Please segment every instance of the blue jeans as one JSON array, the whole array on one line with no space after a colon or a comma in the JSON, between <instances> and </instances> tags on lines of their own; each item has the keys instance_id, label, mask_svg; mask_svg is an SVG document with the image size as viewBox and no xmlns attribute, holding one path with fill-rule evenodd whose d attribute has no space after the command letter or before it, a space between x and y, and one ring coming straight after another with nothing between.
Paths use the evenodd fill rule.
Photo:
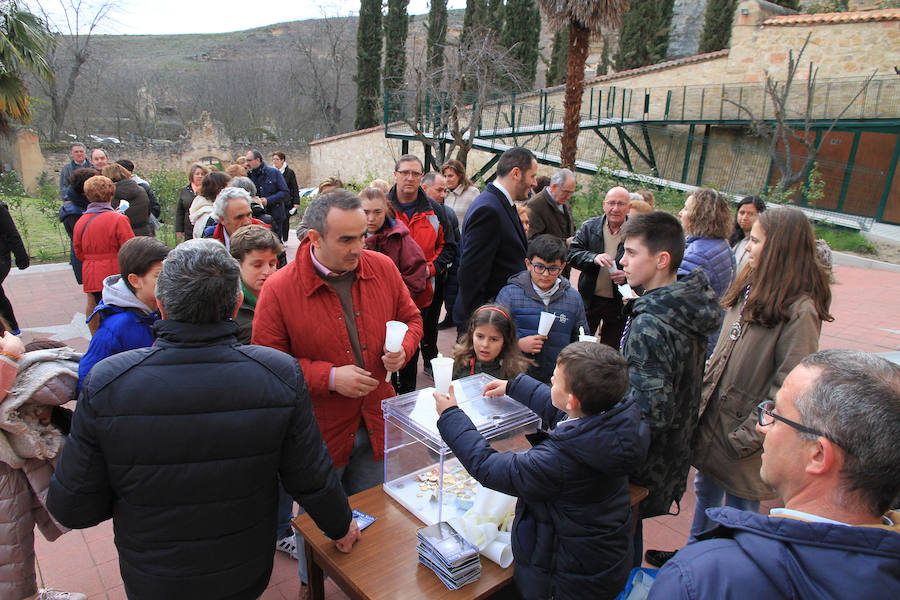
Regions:
<instances>
[{"instance_id":1,"label":"blue jeans","mask_svg":"<svg viewBox=\"0 0 900 600\"><path fill-rule=\"evenodd\" d=\"M711 478L705 476L698 471L694 481L696 500L694 514L688 544L695 542L697 535L712 528L717 524L710 520L705 513L706 509L722 506L724 497L724 505L738 509L754 512L758 512L760 502L741 498L728 493Z\"/></svg>"},{"instance_id":2,"label":"blue jeans","mask_svg":"<svg viewBox=\"0 0 900 600\"><path fill-rule=\"evenodd\" d=\"M291 521L293 518L293 499L284 489L279 479L278 489L279 487L278 510L278 523L276 533L276 539L280 540L285 537L291 535L292 530Z\"/></svg>"},{"instance_id":3,"label":"blue jeans","mask_svg":"<svg viewBox=\"0 0 900 600\"><path fill-rule=\"evenodd\" d=\"M341 481L345 493L349 496L383 483L384 479L384 461L375 461L370 439L364 424L361 424L355 435L353 446L348 464L335 469L338 477ZM298 558L298 573L302 583L307 585L308 577L303 538L296 535ZM297 514L302 514L306 511L300 506Z\"/></svg>"}]
</instances>

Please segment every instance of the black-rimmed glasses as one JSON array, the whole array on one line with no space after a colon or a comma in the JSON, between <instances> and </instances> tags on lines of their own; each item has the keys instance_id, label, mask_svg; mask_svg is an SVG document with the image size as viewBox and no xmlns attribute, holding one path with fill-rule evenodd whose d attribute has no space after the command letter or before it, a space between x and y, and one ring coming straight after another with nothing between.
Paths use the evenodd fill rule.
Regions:
<instances>
[{"instance_id":1,"label":"black-rimmed glasses","mask_svg":"<svg viewBox=\"0 0 900 600\"><path fill-rule=\"evenodd\" d=\"M757 407L758 422L761 427L768 427L778 420L799 431L812 435L824 437L841 448L846 452L850 453L846 446L829 435L825 433L788 419L774 412L775 404L773 401L762 401Z\"/></svg>"},{"instance_id":2,"label":"black-rimmed glasses","mask_svg":"<svg viewBox=\"0 0 900 600\"><path fill-rule=\"evenodd\" d=\"M532 266L535 272L542 275L545 271L550 273L552 275L556 275L560 273L563 267L558 265L550 266L546 265L542 263L532 262Z\"/></svg>"}]
</instances>

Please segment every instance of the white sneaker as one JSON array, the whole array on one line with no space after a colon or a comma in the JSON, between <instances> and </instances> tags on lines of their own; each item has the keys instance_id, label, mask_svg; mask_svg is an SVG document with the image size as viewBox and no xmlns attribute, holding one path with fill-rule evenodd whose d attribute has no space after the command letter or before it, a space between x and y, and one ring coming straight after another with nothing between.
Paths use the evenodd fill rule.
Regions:
<instances>
[{"instance_id":1,"label":"white sneaker","mask_svg":"<svg viewBox=\"0 0 900 600\"><path fill-rule=\"evenodd\" d=\"M293 559L298 560L297 547L294 535L292 535L281 539L276 542L276 550L284 552L290 555Z\"/></svg>"},{"instance_id":2,"label":"white sneaker","mask_svg":"<svg viewBox=\"0 0 900 600\"><path fill-rule=\"evenodd\" d=\"M85 594L68 592L51 589L40 589L35 599L36 600L86 600L87 596Z\"/></svg>"}]
</instances>

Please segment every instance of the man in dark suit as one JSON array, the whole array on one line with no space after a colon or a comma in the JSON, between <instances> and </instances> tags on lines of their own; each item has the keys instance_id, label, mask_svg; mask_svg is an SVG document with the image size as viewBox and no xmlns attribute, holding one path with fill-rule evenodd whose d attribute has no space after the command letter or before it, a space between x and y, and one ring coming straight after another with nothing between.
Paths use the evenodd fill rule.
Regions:
<instances>
[{"instance_id":1,"label":"man in dark suit","mask_svg":"<svg viewBox=\"0 0 900 600\"><path fill-rule=\"evenodd\" d=\"M283 241L287 241L288 237L290 216L296 213L299 207L300 200L298 183L295 172L286 164L286 154L280 150L273 153L273 164L282 174L288 187L289 193L289 197L285 204L285 209L288 214L286 219L284 220L281 232L277 232Z\"/></svg>"},{"instance_id":2,"label":"man in dark suit","mask_svg":"<svg viewBox=\"0 0 900 600\"><path fill-rule=\"evenodd\" d=\"M478 306L492 300L506 283L508 278L524 269L527 245L527 238L514 203L524 201L530 188L535 184L537 162L533 154L527 148L517 147L503 152L497 164L497 178L473 202L466 214L463 224L460 246L459 289L453 316L461 332L465 330L469 316Z\"/></svg>"}]
</instances>

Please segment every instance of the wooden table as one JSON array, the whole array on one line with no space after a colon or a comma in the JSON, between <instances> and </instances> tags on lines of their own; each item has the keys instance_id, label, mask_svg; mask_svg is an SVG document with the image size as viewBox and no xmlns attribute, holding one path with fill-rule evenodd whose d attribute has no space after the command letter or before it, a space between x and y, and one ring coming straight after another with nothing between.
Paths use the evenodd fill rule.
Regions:
<instances>
[{"instance_id":1,"label":"wooden table","mask_svg":"<svg viewBox=\"0 0 900 600\"><path fill-rule=\"evenodd\" d=\"M349 497L351 507L377 518L365 531L351 553L345 554L337 550L332 541L323 534L306 513L293 519L293 524L304 538L309 581L309 599L322 600L324 596L324 574L328 574L348 597L354 600L386 598L391 600L431 598L460 600L488 598L511 584L513 567L503 568L482 556L482 574L480 579L453 592L446 587L431 570L418 562L416 531L425 525L377 486ZM630 490L632 510L647 496L647 489L632 485Z\"/></svg>"},{"instance_id":2,"label":"wooden table","mask_svg":"<svg viewBox=\"0 0 900 600\"><path fill-rule=\"evenodd\" d=\"M364 530L360 539L349 554L340 553L306 513L293 519L293 524L304 538L309 580L309 599L320 600L324 597L323 575L327 574L351 599L420 599L425 598L462 600L487 598L511 583L513 567L503 568L482 556L482 574L479 580L466 585L454 592L448 589L431 570L418 562L416 531L425 525L377 486L349 497L351 507L376 517L376 521Z\"/></svg>"}]
</instances>

